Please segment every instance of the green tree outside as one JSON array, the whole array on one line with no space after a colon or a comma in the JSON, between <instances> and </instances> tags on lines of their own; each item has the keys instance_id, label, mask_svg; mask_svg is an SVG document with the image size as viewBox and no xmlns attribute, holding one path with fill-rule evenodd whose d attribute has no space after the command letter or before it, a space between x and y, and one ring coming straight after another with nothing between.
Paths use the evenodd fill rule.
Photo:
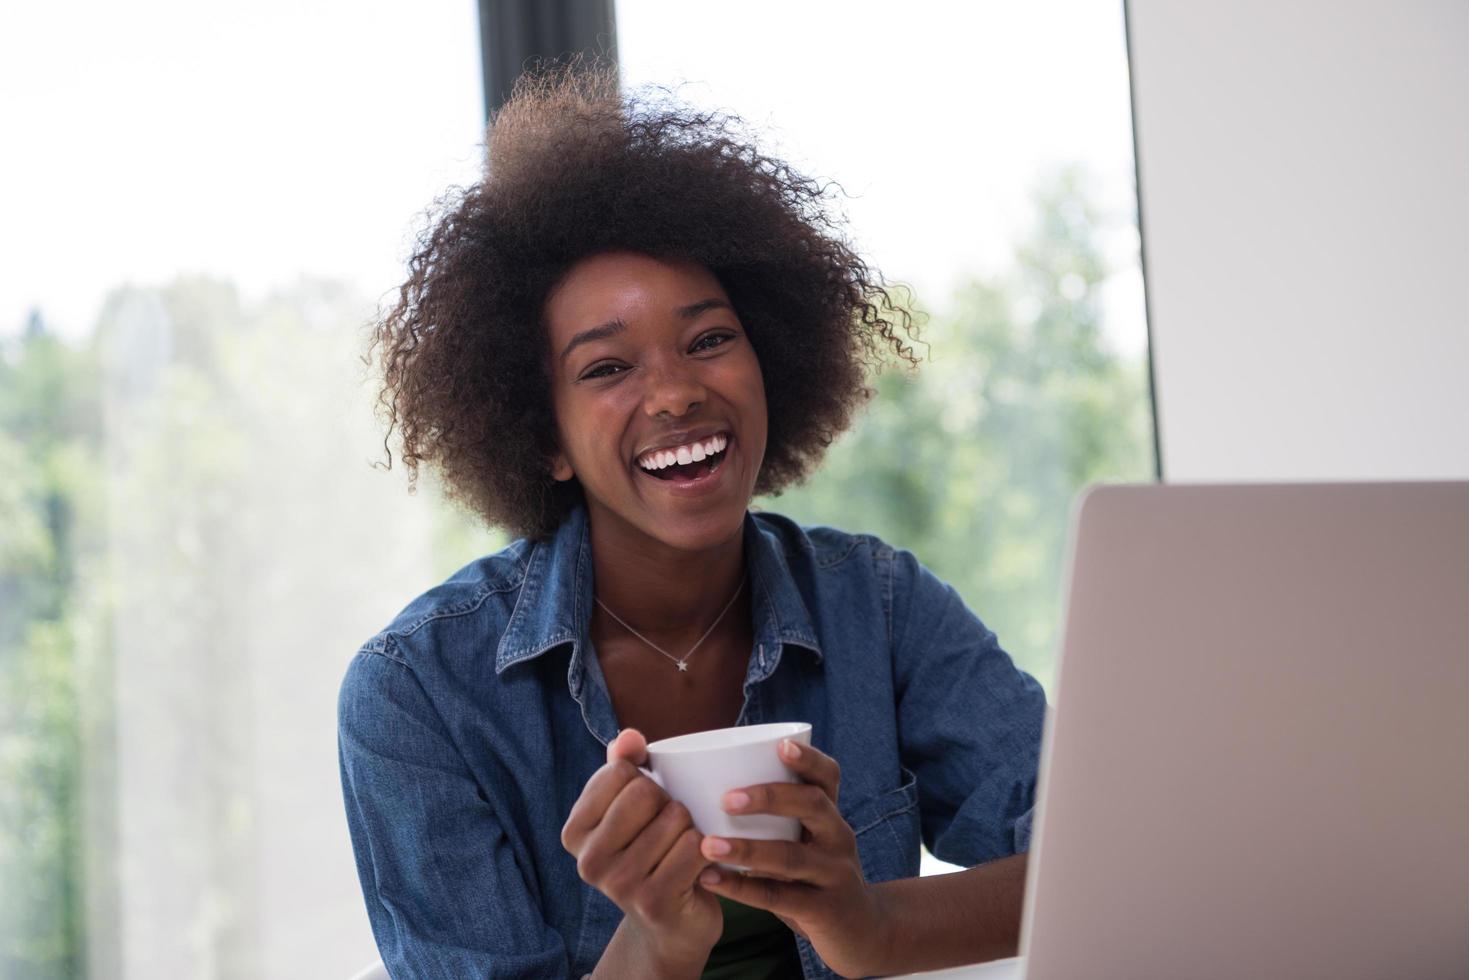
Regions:
<instances>
[{"instance_id":1,"label":"green tree outside","mask_svg":"<svg viewBox=\"0 0 1469 980\"><path fill-rule=\"evenodd\" d=\"M893 546L905 548L955 588L1018 663L1050 687L1053 649L1058 624L1060 576L1072 498L1092 481L1149 481L1154 475L1146 360L1127 361L1107 348L1098 290L1112 272L1104 266L1097 244L1099 218L1084 197L1082 173L1068 169L1036 196L1036 228L1016 252L1016 268L1007 276L969 282L942 313L930 317L924 333L931 356L915 373L889 370L878 378L877 394L854 430L833 447L823 468L805 485L762 503L797 520L876 534Z\"/></svg>"},{"instance_id":2,"label":"green tree outside","mask_svg":"<svg viewBox=\"0 0 1469 980\"><path fill-rule=\"evenodd\" d=\"M0 365L0 530L0 788L0 976L47 980L81 976L86 931L81 870L80 747L81 719L78 700L76 634L77 588L86 554L97 552L97 483L100 442L95 361L53 336L35 313Z\"/></svg>"}]
</instances>

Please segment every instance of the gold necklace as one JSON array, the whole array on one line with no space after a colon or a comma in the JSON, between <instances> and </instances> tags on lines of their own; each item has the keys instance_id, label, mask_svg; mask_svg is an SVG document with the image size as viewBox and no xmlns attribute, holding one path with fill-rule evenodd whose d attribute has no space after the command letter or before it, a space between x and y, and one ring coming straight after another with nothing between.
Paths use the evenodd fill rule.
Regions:
<instances>
[{"instance_id":1,"label":"gold necklace","mask_svg":"<svg viewBox=\"0 0 1469 980\"><path fill-rule=\"evenodd\" d=\"M676 663L680 672L687 672L687 660L720 623L742 591L745 579L742 577L739 587L711 626L681 658L672 655L639 632L619 617L594 594L594 601L612 618L631 633L658 652Z\"/></svg>"}]
</instances>

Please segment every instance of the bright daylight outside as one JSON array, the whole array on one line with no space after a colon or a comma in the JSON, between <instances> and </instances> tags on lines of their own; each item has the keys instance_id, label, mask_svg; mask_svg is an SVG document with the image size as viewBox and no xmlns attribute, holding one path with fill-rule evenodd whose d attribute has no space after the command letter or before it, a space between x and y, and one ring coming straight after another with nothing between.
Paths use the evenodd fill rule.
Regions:
<instances>
[{"instance_id":1,"label":"bright daylight outside","mask_svg":"<svg viewBox=\"0 0 1469 980\"><path fill-rule=\"evenodd\" d=\"M152 0L127 5L27 6L0 33L3 123L13 142L0 198L0 880L0 977L346 977L376 957L344 823L335 738L337 689L351 655L413 596L506 541L444 502L431 481L410 497L399 464L388 470L363 349L374 313L393 299L424 210L444 190L476 179L484 115L474 3L350 4L336 0L225 5ZM875 535L912 552L958 590L1022 667L1050 685L1068 504L1089 480L1152 480L1154 461L1122 6L1065 0L977 5L747 2L735 8L657 0L626 0L615 7L624 84L671 84L683 101L734 111L767 135L767 149L825 180L861 254L911 297L927 345L918 371L885 370L868 407L810 482L759 507Z\"/></svg>"}]
</instances>

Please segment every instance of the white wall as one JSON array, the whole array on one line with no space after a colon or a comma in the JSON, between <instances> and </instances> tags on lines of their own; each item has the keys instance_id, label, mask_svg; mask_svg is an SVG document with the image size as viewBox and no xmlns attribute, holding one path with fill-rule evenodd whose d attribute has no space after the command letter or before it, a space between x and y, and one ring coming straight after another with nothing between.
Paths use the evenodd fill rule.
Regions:
<instances>
[{"instance_id":1,"label":"white wall","mask_svg":"<svg viewBox=\"0 0 1469 980\"><path fill-rule=\"evenodd\" d=\"M1144 237L1164 476L1169 481L1207 480L1469 478L1469 102L1469 2L1447 0L1394 3L1315 0L1179 3L1169 0L1132 0L1128 3Z\"/></svg>"}]
</instances>

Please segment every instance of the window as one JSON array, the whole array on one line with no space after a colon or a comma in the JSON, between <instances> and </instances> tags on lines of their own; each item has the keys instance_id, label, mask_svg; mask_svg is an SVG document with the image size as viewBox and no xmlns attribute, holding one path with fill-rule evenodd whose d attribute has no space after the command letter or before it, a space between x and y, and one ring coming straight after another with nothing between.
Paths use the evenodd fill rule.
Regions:
<instances>
[{"instance_id":1,"label":"window","mask_svg":"<svg viewBox=\"0 0 1469 980\"><path fill-rule=\"evenodd\" d=\"M665 0L618 0L618 42L625 84L672 83L683 100L734 111L775 136L774 150L809 175L841 182L832 202L846 213L859 250L891 280L911 286L926 323L929 358L912 377L895 369L881 375L869 409L807 485L761 504L800 520L871 533L912 552L959 592L1021 666L1049 687L1060 615L1060 578L1072 496L1089 481L1153 479L1156 471L1136 204L1123 7L1064 0L1005 4L745 3L738 18L722 7ZM946 870L925 854L925 871Z\"/></svg>"},{"instance_id":2,"label":"window","mask_svg":"<svg viewBox=\"0 0 1469 980\"><path fill-rule=\"evenodd\" d=\"M374 957L336 778L335 693L354 650L440 571L430 544L443 521L431 494L405 495L401 470L373 470L383 451L358 356L375 304L399 283L413 218L448 184L476 179L484 121L475 6L445 2L373 7L344 2L204 4L150 0L117 5L29 5L8 15L0 66L10 139L0 209L0 563L0 975L34 977L346 977Z\"/></svg>"},{"instance_id":3,"label":"window","mask_svg":"<svg viewBox=\"0 0 1469 980\"><path fill-rule=\"evenodd\" d=\"M383 444L360 354L374 309L398 287L418 213L448 185L477 179L483 115L475 6L437 1L365 10L344 0L223 6L150 0L122 5L27 6L0 39L0 74L11 146L0 200L0 716L0 973L34 977L344 977L373 957L336 779L335 694L348 658L411 596L500 541L425 492L406 496L400 467L382 474ZM916 554L960 591L1022 665L1049 684L1061 555L1071 494L1093 478L1150 479L1154 471L1121 9L1059 0L1011 5L706 4L624 0L616 8L626 83L689 81L679 98L735 111L771 136L769 149L814 175L840 179L853 233L875 266L914 289L932 354L915 376L886 372L869 409L809 485L760 504L800 519L874 532Z\"/></svg>"}]
</instances>

